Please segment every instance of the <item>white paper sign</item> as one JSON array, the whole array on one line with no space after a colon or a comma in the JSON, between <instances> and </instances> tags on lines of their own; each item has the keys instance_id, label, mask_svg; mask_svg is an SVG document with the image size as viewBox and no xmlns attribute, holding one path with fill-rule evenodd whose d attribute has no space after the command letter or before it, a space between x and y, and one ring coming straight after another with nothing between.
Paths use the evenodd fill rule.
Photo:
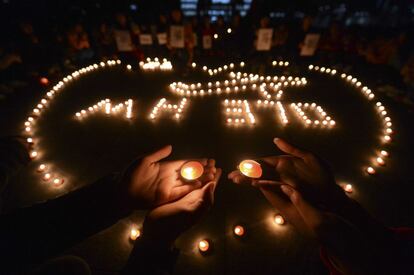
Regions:
<instances>
[{"instance_id":1,"label":"white paper sign","mask_svg":"<svg viewBox=\"0 0 414 275\"><path fill-rule=\"evenodd\" d=\"M258 30L257 35L257 39L256 50L259 51L268 51L270 50L272 45L273 29L269 28L262 28Z\"/></svg>"},{"instance_id":2,"label":"white paper sign","mask_svg":"<svg viewBox=\"0 0 414 275\"><path fill-rule=\"evenodd\" d=\"M170 46L174 48L184 48L184 27L182 26L171 26L170 29Z\"/></svg>"},{"instance_id":3,"label":"white paper sign","mask_svg":"<svg viewBox=\"0 0 414 275\"><path fill-rule=\"evenodd\" d=\"M119 30L115 30L114 33L116 43L118 51L122 52L125 51L132 51L134 50L134 46L132 42L131 36L129 31Z\"/></svg>"},{"instance_id":4,"label":"white paper sign","mask_svg":"<svg viewBox=\"0 0 414 275\"><path fill-rule=\"evenodd\" d=\"M320 34L313 33L311 34L307 34L304 41L303 45L301 49L300 55L303 56L313 56L317 48L320 37Z\"/></svg>"},{"instance_id":5,"label":"white paper sign","mask_svg":"<svg viewBox=\"0 0 414 275\"><path fill-rule=\"evenodd\" d=\"M141 34L139 37L140 44L143 45L151 45L153 44L153 40L151 35L149 34Z\"/></svg>"},{"instance_id":6,"label":"white paper sign","mask_svg":"<svg viewBox=\"0 0 414 275\"><path fill-rule=\"evenodd\" d=\"M212 47L212 39L211 35L203 35L202 40L203 49L211 49Z\"/></svg>"},{"instance_id":7,"label":"white paper sign","mask_svg":"<svg viewBox=\"0 0 414 275\"><path fill-rule=\"evenodd\" d=\"M158 43L159 45L163 45L167 44L167 33L158 33L157 35Z\"/></svg>"}]
</instances>

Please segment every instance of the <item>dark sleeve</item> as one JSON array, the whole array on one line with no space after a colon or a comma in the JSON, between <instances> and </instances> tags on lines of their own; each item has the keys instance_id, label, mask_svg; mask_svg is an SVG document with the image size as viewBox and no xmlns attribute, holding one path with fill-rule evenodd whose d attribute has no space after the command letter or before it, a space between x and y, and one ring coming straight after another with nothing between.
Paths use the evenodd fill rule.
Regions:
<instances>
[{"instance_id":1,"label":"dark sleeve","mask_svg":"<svg viewBox=\"0 0 414 275\"><path fill-rule=\"evenodd\" d=\"M117 178L114 174L101 179L94 183L56 199L18 210L0 217L0 242L1 260L0 271L11 271L24 270L72 246L78 242L116 223L120 219L130 214L132 208L126 204L121 194Z\"/></svg>"},{"instance_id":2,"label":"dark sleeve","mask_svg":"<svg viewBox=\"0 0 414 275\"><path fill-rule=\"evenodd\" d=\"M124 275L140 274L151 275L167 275L172 274L176 261L178 257L179 253L178 249L158 244L160 243L156 240L145 239L145 235L143 237L136 240L134 246L127 263L123 270L121 274Z\"/></svg>"},{"instance_id":3,"label":"dark sleeve","mask_svg":"<svg viewBox=\"0 0 414 275\"><path fill-rule=\"evenodd\" d=\"M414 265L412 262L412 258L414 254L414 228L408 228L404 227L402 228L390 228L390 230L393 234L393 238L397 245L392 253L395 258L395 274L413 274L414 270ZM321 246L320 251L320 256L322 261L328 270L330 275L343 275L334 265L329 257L329 254L325 246Z\"/></svg>"}]
</instances>

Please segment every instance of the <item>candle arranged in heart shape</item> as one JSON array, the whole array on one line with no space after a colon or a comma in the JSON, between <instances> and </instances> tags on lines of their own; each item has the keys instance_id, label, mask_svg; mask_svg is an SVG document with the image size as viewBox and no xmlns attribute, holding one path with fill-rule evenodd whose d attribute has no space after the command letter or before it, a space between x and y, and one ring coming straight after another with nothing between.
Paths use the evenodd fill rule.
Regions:
<instances>
[{"instance_id":1,"label":"candle arranged in heart shape","mask_svg":"<svg viewBox=\"0 0 414 275\"><path fill-rule=\"evenodd\" d=\"M204 169L203 165L200 162L196 161L188 161L190 162L186 162L181 168L180 175L185 179L191 181L195 180L199 178L203 175Z\"/></svg>"},{"instance_id":2,"label":"candle arranged in heart shape","mask_svg":"<svg viewBox=\"0 0 414 275\"><path fill-rule=\"evenodd\" d=\"M250 178L260 178L262 175L262 169L260 163L257 162L253 160L245 160L241 162L238 167L241 173L246 176Z\"/></svg>"}]
</instances>

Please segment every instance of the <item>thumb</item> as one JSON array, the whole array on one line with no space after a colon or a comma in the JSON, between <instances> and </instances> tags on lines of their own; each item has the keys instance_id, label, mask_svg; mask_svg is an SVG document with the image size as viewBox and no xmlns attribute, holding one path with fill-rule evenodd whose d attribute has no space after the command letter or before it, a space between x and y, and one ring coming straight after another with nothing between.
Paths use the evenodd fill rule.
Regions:
<instances>
[{"instance_id":1,"label":"thumb","mask_svg":"<svg viewBox=\"0 0 414 275\"><path fill-rule=\"evenodd\" d=\"M296 190L290 186L286 185L282 185L281 190L288 196L290 200L297 210L302 217L305 222L311 229L315 229L319 228L323 221L323 214L316 208L303 198L302 194L301 194Z\"/></svg>"},{"instance_id":2,"label":"thumb","mask_svg":"<svg viewBox=\"0 0 414 275\"><path fill-rule=\"evenodd\" d=\"M215 182L209 182L209 183L205 185L202 189L202 199L204 206L208 207L212 205L214 202L214 198Z\"/></svg>"},{"instance_id":3,"label":"thumb","mask_svg":"<svg viewBox=\"0 0 414 275\"><path fill-rule=\"evenodd\" d=\"M172 146L170 145L168 145L164 147L148 155L148 156L144 159L150 163L154 163L159 161L169 156L172 152Z\"/></svg>"}]
</instances>

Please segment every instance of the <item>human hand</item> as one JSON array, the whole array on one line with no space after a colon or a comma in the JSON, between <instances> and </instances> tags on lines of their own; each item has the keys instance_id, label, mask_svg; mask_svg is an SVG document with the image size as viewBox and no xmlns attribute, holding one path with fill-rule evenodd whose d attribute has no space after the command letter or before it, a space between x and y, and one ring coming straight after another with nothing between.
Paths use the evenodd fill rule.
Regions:
<instances>
[{"instance_id":1,"label":"human hand","mask_svg":"<svg viewBox=\"0 0 414 275\"><path fill-rule=\"evenodd\" d=\"M331 211L322 209L308 200L297 190L289 185L281 185L280 188L289 199L290 206L295 209L303 222L304 230L311 234L322 246L326 254L327 259L340 274L400 274L397 270L399 265L398 260L398 248L390 234L375 234L384 229L380 226L375 230L366 231L365 227Z\"/></svg>"},{"instance_id":2,"label":"human hand","mask_svg":"<svg viewBox=\"0 0 414 275\"><path fill-rule=\"evenodd\" d=\"M348 200L343 191L336 183L332 172L327 164L318 157L311 153L297 148L281 139L275 138L274 142L277 147L288 155L264 157L259 159L264 165L268 165L273 168L276 173L276 178L266 179L250 179L246 177L238 170L231 172L228 176L234 183L249 183L254 186L261 187L265 186L287 184L299 190L317 202L325 205L328 207L334 207L345 200Z\"/></svg>"},{"instance_id":3,"label":"human hand","mask_svg":"<svg viewBox=\"0 0 414 275\"><path fill-rule=\"evenodd\" d=\"M198 189L213 179L216 173L215 160L211 159L201 159L197 160L204 166L204 173L197 181L188 182L182 179L180 175L180 170L183 164L189 160L161 161L172 153L172 146L168 145L157 151L133 162L128 168L124 174L122 180L122 184L125 196L135 207L142 208L147 208L154 207L180 199L192 191Z\"/></svg>"},{"instance_id":4,"label":"human hand","mask_svg":"<svg viewBox=\"0 0 414 275\"><path fill-rule=\"evenodd\" d=\"M238 170L231 172L228 176L234 183L248 183L259 188L270 203L281 212L284 217L300 231L307 235L311 234L298 211L281 190L280 186L285 184L296 188L305 194L313 202L326 208L335 209L341 208L348 200L342 189L336 185L335 180L328 166L324 162L314 155L291 145L282 139L274 139L275 145L282 151L289 155L271 156L258 159L263 165L267 165L272 168L275 172L274 178L251 179L245 176Z\"/></svg>"},{"instance_id":5,"label":"human hand","mask_svg":"<svg viewBox=\"0 0 414 275\"><path fill-rule=\"evenodd\" d=\"M187 195L176 201L162 205L150 211L145 219L143 229L143 238L150 239L154 246L159 247L159 246L164 247L170 246L179 235L188 229L198 221L202 216L214 203L214 192L221 175L221 169L218 168L216 173L214 179L203 186L188 193Z\"/></svg>"}]
</instances>

